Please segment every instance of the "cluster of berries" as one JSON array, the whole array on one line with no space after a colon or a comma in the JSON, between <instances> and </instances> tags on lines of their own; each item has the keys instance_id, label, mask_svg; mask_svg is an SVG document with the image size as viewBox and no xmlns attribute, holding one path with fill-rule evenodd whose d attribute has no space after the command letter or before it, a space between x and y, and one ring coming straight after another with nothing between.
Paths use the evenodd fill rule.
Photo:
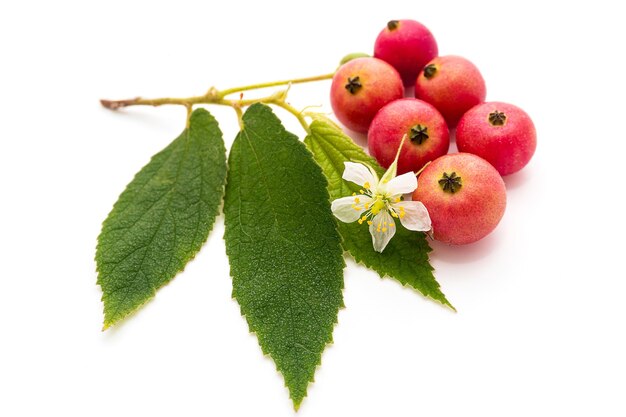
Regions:
<instances>
[{"instance_id":1,"label":"cluster of berries","mask_svg":"<svg viewBox=\"0 0 626 417\"><path fill-rule=\"evenodd\" d=\"M475 242L490 233L502 218L506 204L506 191L502 177L518 171L528 163L536 149L536 131L530 118L520 107L500 102L485 102L486 90L485 82L477 67L471 61L459 56L438 56L438 46L431 32L421 23L411 20L391 20L379 34L374 45L374 56L352 59L340 67L333 78L331 89L331 105L338 120L351 130L367 134L369 152L384 168L392 164L404 136L409 140L404 140L397 164L398 173L420 172L419 185L413 194L413 200L421 201L427 208L432 221L434 238L449 244L465 244ZM448 154L451 129L456 129L456 142L459 153ZM405 87L414 87L415 97L405 98Z\"/></svg>"}]
</instances>

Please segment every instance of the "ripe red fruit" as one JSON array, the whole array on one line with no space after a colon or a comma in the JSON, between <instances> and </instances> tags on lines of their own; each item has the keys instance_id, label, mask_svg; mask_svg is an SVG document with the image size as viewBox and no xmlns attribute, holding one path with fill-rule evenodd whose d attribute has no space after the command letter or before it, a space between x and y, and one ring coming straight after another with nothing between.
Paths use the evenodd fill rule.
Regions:
<instances>
[{"instance_id":1,"label":"ripe red fruit","mask_svg":"<svg viewBox=\"0 0 626 417\"><path fill-rule=\"evenodd\" d=\"M486 88L484 80L477 67L465 58L453 55L438 57L430 61L418 75L415 87L415 96L435 106L444 117L450 127L454 127L465 112L474 106L484 101L486 96Z\"/></svg>"},{"instance_id":2,"label":"ripe red fruit","mask_svg":"<svg viewBox=\"0 0 626 417\"><path fill-rule=\"evenodd\" d=\"M501 175L507 175L518 171L530 161L536 149L536 131L533 123L529 116L520 108L511 104L499 102L491 102L478 105L468 111L459 122L456 133L456 140L459 151L472 153L483 158L492 164Z\"/></svg>"},{"instance_id":3,"label":"ripe red fruit","mask_svg":"<svg viewBox=\"0 0 626 417\"><path fill-rule=\"evenodd\" d=\"M408 98L393 101L382 108L375 116L368 132L368 147L371 155L375 157L379 164L386 168L393 162L404 134L408 136L404 144L398 160L398 174L413 171L419 171L426 163L446 154L450 144L448 128L441 114L431 105L418 99Z\"/></svg>"},{"instance_id":4,"label":"ripe red fruit","mask_svg":"<svg viewBox=\"0 0 626 417\"><path fill-rule=\"evenodd\" d=\"M373 118L378 110L391 101L403 97L404 93L404 88L399 74L392 66L376 58L369 57L354 59L341 66L333 77L331 88L331 105L338 120L350 129L357 132L366 133Z\"/></svg>"},{"instance_id":5,"label":"ripe red fruit","mask_svg":"<svg viewBox=\"0 0 626 417\"><path fill-rule=\"evenodd\" d=\"M399 72L405 86L410 86L414 85L419 72L424 66L438 54L438 49L437 44L433 35L425 26L418 22L413 20L390 20L386 28L382 30L375 41L374 50L374 56L389 63Z\"/></svg>"},{"instance_id":6,"label":"ripe red fruit","mask_svg":"<svg viewBox=\"0 0 626 417\"><path fill-rule=\"evenodd\" d=\"M432 222L434 238L447 244L458 245L472 243L488 235L498 224L504 213L506 205L506 192L504 182L496 170L484 159L468 153L460 153L442 156L427 166L418 178L418 186L413 195L413 200L420 201L427 207Z\"/></svg>"}]
</instances>

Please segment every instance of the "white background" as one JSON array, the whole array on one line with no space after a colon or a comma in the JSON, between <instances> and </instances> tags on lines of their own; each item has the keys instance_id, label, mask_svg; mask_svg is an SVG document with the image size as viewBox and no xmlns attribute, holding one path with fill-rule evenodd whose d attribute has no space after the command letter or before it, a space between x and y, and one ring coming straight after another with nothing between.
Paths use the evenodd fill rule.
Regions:
<instances>
[{"instance_id":1,"label":"white background","mask_svg":"<svg viewBox=\"0 0 626 417\"><path fill-rule=\"evenodd\" d=\"M487 2L284 2L174 2L167 6L154 2L2 2L0 15L0 416L294 416L283 381L270 359L263 356L231 296L231 281L224 248L222 216L198 257L137 314L111 330L101 333L102 310L93 257L100 226L121 191L148 159L180 133L186 119L182 108L134 108L115 113L100 108L98 98L184 96L204 93L212 84L220 88L330 72L346 52L371 52L376 35L391 18L413 18L426 24L437 37L441 54L460 54L474 61L487 81L489 100L509 101L527 110L538 129L538 149L532 162L520 173L507 178L508 208L498 230L477 244L453 248L435 244L431 259L444 292L459 311L455 314L403 287L347 260L344 295L346 307L340 312L333 343L327 350L298 416L574 416L626 416L626 378L624 236L624 96L624 24L613 2ZM317 103L329 112L328 82L293 87L289 99L298 108ZM228 147L238 129L232 109L210 108L221 123ZM289 115L277 110L290 130L302 136L303 130Z\"/></svg>"}]
</instances>

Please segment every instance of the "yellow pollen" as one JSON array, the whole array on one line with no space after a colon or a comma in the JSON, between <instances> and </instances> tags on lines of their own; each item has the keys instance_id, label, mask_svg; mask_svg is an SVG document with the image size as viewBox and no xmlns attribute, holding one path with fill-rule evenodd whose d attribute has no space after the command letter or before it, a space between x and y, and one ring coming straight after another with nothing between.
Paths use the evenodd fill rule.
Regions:
<instances>
[{"instance_id":1,"label":"yellow pollen","mask_svg":"<svg viewBox=\"0 0 626 417\"><path fill-rule=\"evenodd\" d=\"M356 204L357 202L357 204L360 203L360 200L357 196L354 200Z\"/></svg>"},{"instance_id":2,"label":"yellow pollen","mask_svg":"<svg viewBox=\"0 0 626 417\"><path fill-rule=\"evenodd\" d=\"M370 189L370 184L369 182L365 182L363 185L364 188L366 189Z\"/></svg>"},{"instance_id":3,"label":"yellow pollen","mask_svg":"<svg viewBox=\"0 0 626 417\"><path fill-rule=\"evenodd\" d=\"M398 218L398 213L397 215L395 211L392 211L391 213L392 217Z\"/></svg>"},{"instance_id":4,"label":"yellow pollen","mask_svg":"<svg viewBox=\"0 0 626 417\"><path fill-rule=\"evenodd\" d=\"M360 194L365 194L365 191L362 189L359 190Z\"/></svg>"},{"instance_id":5,"label":"yellow pollen","mask_svg":"<svg viewBox=\"0 0 626 417\"><path fill-rule=\"evenodd\" d=\"M369 203L365 203L364 207L366 211L367 209L368 211L370 204Z\"/></svg>"},{"instance_id":6,"label":"yellow pollen","mask_svg":"<svg viewBox=\"0 0 626 417\"><path fill-rule=\"evenodd\" d=\"M401 218L405 217L405 214L407 214L403 211L402 211L399 216Z\"/></svg>"},{"instance_id":7,"label":"yellow pollen","mask_svg":"<svg viewBox=\"0 0 626 417\"><path fill-rule=\"evenodd\" d=\"M354 192L353 191L352 196L356 196L356 193Z\"/></svg>"},{"instance_id":8,"label":"yellow pollen","mask_svg":"<svg viewBox=\"0 0 626 417\"><path fill-rule=\"evenodd\" d=\"M353 203L352 207L354 210L358 211L362 210L361 209L358 205L354 204Z\"/></svg>"},{"instance_id":9,"label":"yellow pollen","mask_svg":"<svg viewBox=\"0 0 626 417\"><path fill-rule=\"evenodd\" d=\"M361 221L365 221L367 218L368 217L364 215L361 219Z\"/></svg>"},{"instance_id":10,"label":"yellow pollen","mask_svg":"<svg viewBox=\"0 0 626 417\"><path fill-rule=\"evenodd\" d=\"M381 199L377 199L374 203L371 210L372 214L376 215L377 214L385 207L385 204Z\"/></svg>"},{"instance_id":11,"label":"yellow pollen","mask_svg":"<svg viewBox=\"0 0 626 417\"><path fill-rule=\"evenodd\" d=\"M385 226L383 229L382 227L382 232L387 232L387 228Z\"/></svg>"},{"instance_id":12,"label":"yellow pollen","mask_svg":"<svg viewBox=\"0 0 626 417\"><path fill-rule=\"evenodd\" d=\"M389 226L391 228L395 227L395 223L390 223Z\"/></svg>"},{"instance_id":13,"label":"yellow pollen","mask_svg":"<svg viewBox=\"0 0 626 417\"><path fill-rule=\"evenodd\" d=\"M361 220L360 218L358 221L359 224L362 224L363 222L362 218Z\"/></svg>"},{"instance_id":14,"label":"yellow pollen","mask_svg":"<svg viewBox=\"0 0 626 417\"><path fill-rule=\"evenodd\" d=\"M367 221L367 224L371 226L373 223L372 221Z\"/></svg>"},{"instance_id":15,"label":"yellow pollen","mask_svg":"<svg viewBox=\"0 0 626 417\"><path fill-rule=\"evenodd\" d=\"M401 197L397 197L395 200L396 203L401 201Z\"/></svg>"}]
</instances>

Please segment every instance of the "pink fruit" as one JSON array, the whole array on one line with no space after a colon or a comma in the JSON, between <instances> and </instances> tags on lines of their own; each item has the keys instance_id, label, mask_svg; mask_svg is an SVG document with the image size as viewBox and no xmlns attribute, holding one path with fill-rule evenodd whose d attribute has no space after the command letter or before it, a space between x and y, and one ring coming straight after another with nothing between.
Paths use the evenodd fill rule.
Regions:
<instances>
[{"instance_id":1,"label":"pink fruit","mask_svg":"<svg viewBox=\"0 0 626 417\"><path fill-rule=\"evenodd\" d=\"M331 105L338 120L350 129L357 132L366 133L373 118L378 110L391 101L403 97L404 93L404 88L399 74L392 66L376 58L369 57L353 59L341 66L333 77L331 88Z\"/></svg>"},{"instance_id":2,"label":"pink fruit","mask_svg":"<svg viewBox=\"0 0 626 417\"><path fill-rule=\"evenodd\" d=\"M465 112L474 106L484 101L486 96L486 88L484 80L476 66L468 60L459 56L450 56L438 57L430 61L419 74L415 87L415 96L435 106L444 117L450 127L454 127Z\"/></svg>"},{"instance_id":3,"label":"pink fruit","mask_svg":"<svg viewBox=\"0 0 626 417\"><path fill-rule=\"evenodd\" d=\"M497 225L503 216L506 205L506 192L504 182L496 170L484 159L468 153L459 153L442 156L427 166L418 178L418 186L413 195L413 200L420 201L426 206L430 215L433 227L434 238L448 244L458 245L472 243L488 235Z\"/></svg>"},{"instance_id":4,"label":"pink fruit","mask_svg":"<svg viewBox=\"0 0 626 417\"><path fill-rule=\"evenodd\" d=\"M389 63L399 72L405 86L410 86L414 85L419 72L430 60L437 56L438 52L437 44L433 35L425 26L418 22L413 20L390 20L386 28L382 30L375 41L374 50L374 56Z\"/></svg>"},{"instance_id":5,"label":"pink fruit","mask_svg":"<svg viewBox=\"0 0 626 417\"><path fill-rule=\"evenodd\" d=\"M413 171L419 171L426 163L446 154L450 145L448 128L441 114L431 105L418 99L408 98L393 101L382 108L375 116L368 132L368 147L371 155L375 157L379 164L386 168L392 163L395 157L403 136L407 134L407 139L404 144L398 160L398 174Z\"/></svg>"},{"instance_id":6,"label":"pink fruit","mask_svg":"<svg viewBox=\"0 0 626 417\"><path fill-rule=\"evenodd\" d=\"M510 104L499 102L491 102L478 105L468 111L461 119L457 127L456 138L459 151L472 153L483 158L492 164L501 175L507 175L518 171L530 161L536 149L536 133L534 125L531 119L522 109Z\"/></svg>"}]
</instances>

